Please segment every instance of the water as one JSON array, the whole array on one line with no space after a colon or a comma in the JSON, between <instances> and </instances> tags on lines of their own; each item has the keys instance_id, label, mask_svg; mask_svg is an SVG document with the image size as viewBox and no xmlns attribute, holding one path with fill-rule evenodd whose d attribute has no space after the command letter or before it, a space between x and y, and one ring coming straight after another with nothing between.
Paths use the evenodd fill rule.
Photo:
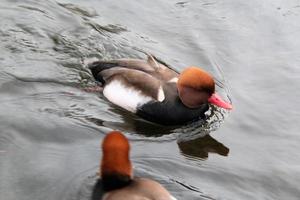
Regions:
<instances>
[{"instance_id":1,"label":"water","mask_svg":"<svg viewBox=\"0 0 300 200\"><path fill-rule=\"evenodd\" d=\"M116 128L125 132L132 144L132 157L136 175L149 177L159 181L179 199L300 199L300 156L298 152L300 140L299 134L300 48L300 0L253 1L247 2L232 0L222 2L214 1L123 1L108 0L68 1L1 0L0 9L0 141L0 200L31 199L90 199L97 176L100 157L100 142L107 131ZM189 65L198 65L209 71L224 84L223 91L233 100L234 110L225 117L224 123L202 128L206 135L200 138L178 138L178 134L192 132L191 127L170 128L151 125L107 102L100 94L84 92L84 88L95 84L84 64L85 59L93 57L106 59L127 57L144 58L142 51L153 53L179 70Z\"/></svg>"}]
</instances>

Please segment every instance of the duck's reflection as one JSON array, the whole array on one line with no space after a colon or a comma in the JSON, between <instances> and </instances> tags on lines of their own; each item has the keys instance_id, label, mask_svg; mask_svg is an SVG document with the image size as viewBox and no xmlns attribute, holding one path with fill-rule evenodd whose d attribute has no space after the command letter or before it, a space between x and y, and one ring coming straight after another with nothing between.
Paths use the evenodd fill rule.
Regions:
<instances>
[{"instance_id":1,"label":"duck's reflection","mask_svg":"<svg viewBox=\"0 0 300 200\"><path fill-rule=\"evenodd\" d=\"M222 156L227 156L229 153L229 148L219 142L208 134L203 137L188 141L179 142L178 145L180 150L183 155L190 157L194 157L203 159L207 159L209 155L209 153L214 153L218 154Z\"/></svg>"},{"instance_id":2,"label":"duck's reflection","mask_svg":"<svg viewBox=\"0 0 300 200\"><path fill-rule=\"evenodd\" d=\"M179 126L173 127L175 126L165 126L157 124L152 123L144 120L137 116L133 114L118 108L112 107L108 110L120 116L122 122L118 122L104 121L100 119L92 118L87 118L85 119L97 125L103 126L112 129L135 134L140 134L149 137L159 137L163 135L166 135L171 134L173 130L177 128Z\"/></svg>"},{"instance_id":3,"label":"duck's reflection","mask_svg":"<svg viewBox=\"0 0 300 200\"><path fill-rule=\"evenodd\" d=\"M179 127L174 127L164 126L145 121L135 115L117 108L113 107L109 110L120 115L122 122L114 122L104 121L99 119L93 118L89 118L87 119L95 124L113 129L131 133L143 135L149 137L159 137L165 135L171 134ZM210 135L209 135L207 131L204 127L203 130L198 130L203 132L207 132L207 134L203 136L196 139L186 140L182 141L178 141L178 145L181 153L185 156L189 157L193 157L203 159L207 159L210 153L214 153L223 156L227 156L229 153L229 148L215 139Z\"/></svg>"}]
</instances>

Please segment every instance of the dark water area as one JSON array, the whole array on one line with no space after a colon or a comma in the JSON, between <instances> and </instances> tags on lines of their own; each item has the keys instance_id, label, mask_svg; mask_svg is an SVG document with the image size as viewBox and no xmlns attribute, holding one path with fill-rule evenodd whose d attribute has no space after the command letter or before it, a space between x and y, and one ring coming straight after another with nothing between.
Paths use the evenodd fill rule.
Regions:
<instances>
[{"instance_id":1,"label":"dark water area","mask_svg":"<svg viewBox=\"0 0 300 200\"><path fill-rule=\"evenodd\" d=\"M0 200L65 199L90 199L96 182L100 156L100 143L105 134L112 129L121 129L131 141L131 153L135 174L155 179L165 186L177 199L236 199L280 199L300 200L300 156L299 152L300 138L299 130L300 68L300 0L240 1L236 0L222 1L150 1L82 0L74 1L0 0L0 196ZM213 74L219 81L219 90L233 101L234 109L229 113L213 110L214 116L209 124L195 124L185 127L166 127L150 124L106 101L101 94L85 92L84 88L96 85L85 65L86 60L92 58L106 59L119 58L145 58L143 51L152 53L179 71L190 65L200 66Z\"/></svg>"}]
</instances>

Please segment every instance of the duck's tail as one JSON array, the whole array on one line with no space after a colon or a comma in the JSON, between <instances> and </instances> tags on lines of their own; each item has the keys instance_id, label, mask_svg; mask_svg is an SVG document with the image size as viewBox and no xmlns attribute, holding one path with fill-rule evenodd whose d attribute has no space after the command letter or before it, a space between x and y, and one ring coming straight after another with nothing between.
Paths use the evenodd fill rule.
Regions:
<instances>
[{"instance_id":1,"label":"duck's tail","mask_svg":"<svg viewBox=\"0 0 300 200\"><path fill-rule=\"evenodd\" d=\"M87 65L90 70L91 70L93 77L97 80L101 82L103 82L104 81L100 79L102 79L101 76L98 76L101 71L115 67L119 66L118 65L118 63L114 61L105 61L99 60L101 61L97 61L90 63Z\"/></svg>"}]
</instances>

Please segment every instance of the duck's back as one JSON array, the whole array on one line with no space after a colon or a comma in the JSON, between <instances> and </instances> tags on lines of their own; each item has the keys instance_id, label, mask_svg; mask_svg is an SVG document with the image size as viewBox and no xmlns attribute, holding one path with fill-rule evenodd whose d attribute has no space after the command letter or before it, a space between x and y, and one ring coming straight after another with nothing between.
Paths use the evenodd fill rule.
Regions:
<instances>
[{"instance_id":1,"label":"duck's back","mask_svg":"<svg viewBox=\"0 0 300 200\"><path fill-rule=\"evenodd\" d=\"M172 196L171 196L167 190L158 183L149 179L141 178L137 178L133 180L131 184L125 187L120 189L114 190L105 194L103 198L103 200L177 200Z\"/></svg>"}]
</instances>

